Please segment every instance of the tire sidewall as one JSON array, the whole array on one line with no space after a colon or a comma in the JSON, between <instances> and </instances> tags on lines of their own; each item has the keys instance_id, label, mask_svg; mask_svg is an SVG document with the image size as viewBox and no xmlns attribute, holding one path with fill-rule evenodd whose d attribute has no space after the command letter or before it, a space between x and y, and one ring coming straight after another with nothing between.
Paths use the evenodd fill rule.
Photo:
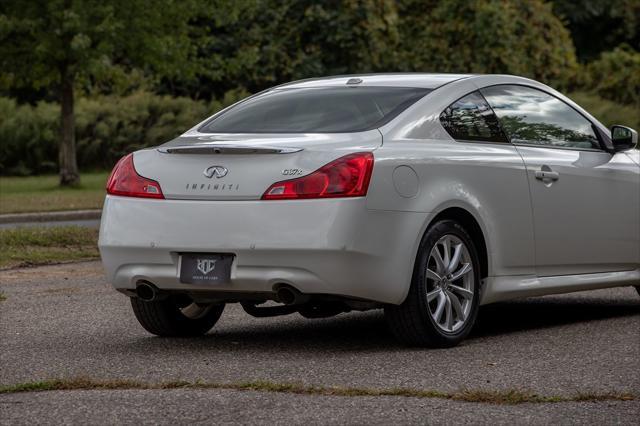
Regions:
<instances>
[{"instance_id":1,"label":"tire sidewall","mask_svg":"<svg viewBox=\"0 0 640 426\"><path fill-rule=\"evenodd\" d=\"M180 311L180 307L175 299L170 297L164 300L148 302L142 301L135 297L131 299L131 304L135 315L139 323L149 332L158 336L173 337L191 337L204 335L217 323L224 309L224 304L213 306L207 314L200 318L192 319L187 317Z\"/></svg>"}]
</instances>

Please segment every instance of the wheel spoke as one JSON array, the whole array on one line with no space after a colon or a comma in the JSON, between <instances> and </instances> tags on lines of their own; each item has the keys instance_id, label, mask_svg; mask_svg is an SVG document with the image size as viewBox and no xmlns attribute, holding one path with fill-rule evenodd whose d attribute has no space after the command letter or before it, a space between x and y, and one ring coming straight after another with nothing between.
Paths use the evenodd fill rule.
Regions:
<instances>
[{"instance_id":1,"label":"wheel spoke","mask_svg":"<svg viewBox=\"0 0 640 426\"><path fill-rule=\"evenodd\" d=\"M441 290L439 289L435 289L437 290L434 290L429 293L427 293L427 302L429 303L441 293Z\"/></svg>"},{"instance_id":2,"label":"wheel spoke","mask_svg":"<svg viewBox=\"0 0 640 426\"><path fill-rule=\"evenodd\" d=\"M444 255L443 262L445 267L445 271L447 271L450 266L450 259L451 261L450 254L451 256L450 249L451 249L450 244L451 240L447 237L446 236L442 242L442 243L444 250Z\"/></svg>"},{"instance_id":3,"label":"wheel spoke","mask_svg":"<svg viewBox=\"0 0 640 426\"><path fill-rule=\"evenodd\" d=\"M451 302L453 309L455 312L457 317L460 321L464 321L465 319L463 310L459 300L457 296L453 293L448 291L447 294Z\"/></svg>"},{"instance_id":4,"label":"wheel spoke","mask_svg":"<svg viewBox=\"0 0 640 426\"><path fill-rule=\"evenodd\" d=\"M446 302L445 313L445 325L446 329L451 330L452 330L453 326L453 319L452 304L451 299L446 293L445 295Z\"/></svg>"},{"instance_id":5,"label":"wheel spoke","mask_svg":"<svg viewBox=\"0 0 640 426\"><path fill-rule=\"evenodd\" d=\"M470 263L465 263L459 270L452 274L450 280L453 282L459 279L466 274L472 271L472 267Z\"/></svg>"},{"instance_id":6,"label":"wheel spoke","mask_svg":"<svg viewBox=\"0 0 640 426\"><path fill-rule=\"evenodd\" d=\"M441 276L437 273L427 268L426 275L427 278L437 282L442 280Z\"/></svg>"},{"instance_id":7,"label":"wheel spoke","mask_svg":"<svg viewBox=\"0 0 640 426\"><path fill-rule=\"evenodd\" d=\"M446 272L446 266L442 257L436 245L433 250L432 256L434 259L436 263L436 270L438 274L444 275Z\"/></svg>"},{"instance_id":8,"label":"wheel spoke","mask_svg":"<svg viewBox=\"0 0 640 426\"><path fill-rule=\"evenodd\" d=\"M436 310L433 315L433 317L437 323L439 323L442 317L445 308L446 302L446 297L443 292L439 292L438 299L438 304Z\"/></svg>"},{"instance_id":9,"label":"wheel spoke","mask_svg":"<svg viewBox=\"0 0 640 426\"><path fill-rule=\"evenodd\" d=\"M453 292L460 295L461 296L466 299L472 299L473 297L473 292L471 291L456 285L450 284L449 289Z\"/></svg>"},{"instance_id":10,"label":"wheel spoke","mask_svg":"<svg viewBox=\"0 0 640 426\"><path fill-rule=\"evenodd\" d=\"M449 274L453 272L458 266L459 265L462 254L463 244L457 244L454 248L454 252L450 262L447 269L447 273Z\"/></svg>"}]
</instances>

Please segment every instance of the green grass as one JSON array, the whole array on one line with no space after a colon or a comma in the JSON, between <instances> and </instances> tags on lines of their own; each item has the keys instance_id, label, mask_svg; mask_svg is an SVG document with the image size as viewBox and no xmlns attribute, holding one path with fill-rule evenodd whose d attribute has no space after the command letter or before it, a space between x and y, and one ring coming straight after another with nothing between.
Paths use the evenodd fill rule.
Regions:
<instances>
[{"instance_id":1,"label":"green grass","mask_svg":"<svg viewBox=\"0 0 640 426\"><path fill-rule=\"evenodd\" d=\"M95 173L85 173L81 175L81 185L76 188L61 188L58 184L58 176L52 175L24 177L0 177L0 214L13 213L74 210L79 209L101 209L105 194L105 186L108 172L97 172Z\"/></svg>"},{"instance_id":2,"label":"green grass","mask_svg":"<svg viewBox=\"0 0 640 426\"><path fill-rule=\"evenodd\" d=\"M605 125L609 127L615 124L624 125L640 131L640 108L636 106L619 104L602 98L594 94L583 92L575 92L568 95L571 99L585 109Z\"/></svg>"},{"instance_id":3,"label":"green grass","mask_svg":"<svg viewBox=\"0 0 640 426\"><path fill-rule=\"evenodd\" d=\"M26 392L64 390L114 390L137 389L218 389L312 395L352 397L373 396L389 396L423 398L435 398L478 403L514 405L524 403L556 403L565 402L628 401L638 400L638 396L627 393L601 393L579 394L571 396L544 396L533 393L515 390L496 391L488 390L463 390L455 392L449 392L403 388L379 389L342 387L308 386L297 384L264 381L229 383L211 383L178 381L153 384L129 380L98 380L87 378L74 378L22 383L12 385L0 386L0 394Z\"/></svg>"},{"instance_id":4,"label":"green grass","mask_svg":"<svg viewBox=\"0 0 640 426\"><path fill-rule=\"evenodd\" d=\"M5 301L7 298L2 291L1 293L0 291L0 302Z\"/></svg>"},{"instance_id":5,"label":"green grass","mask_svg":"<svg viewBox=\"0 0 640 426\"><path fill-rule=\"evenodd\" d=\"M99 256L97 247L98 229L75 226L65 226L63 227L29 227L0 230L0 268L20 267L83 260L95 259Z\"/></svg>"}]
</instances>

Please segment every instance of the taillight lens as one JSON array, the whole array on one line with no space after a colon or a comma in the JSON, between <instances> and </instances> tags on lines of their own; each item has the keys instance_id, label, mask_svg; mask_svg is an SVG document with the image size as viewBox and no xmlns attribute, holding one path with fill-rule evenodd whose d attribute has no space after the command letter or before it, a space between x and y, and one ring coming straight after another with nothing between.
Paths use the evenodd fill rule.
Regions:
<instances>
[{"instance_id":1,"label":"taillight lens","mask_svg":"<svg viewBox=\"0 0 640 426\"><path fill-rule=\"evenodd\" d=\"M140 176L135 169L133 161L133 154L129 154L118 161L108 179L106 189L108 194L123 196L149 198L164 199L159 183L157 181Z\"/></svg>"},{"instance_id":2,"label":"taillight lens","mask_svg":"<svg viewBox=\"0 0 640 426\"><path fill-rule=\"evenodd\" d=\"M270 186L261 198L264 200L300 199L321 198L357 197L366 195L373 168L374 160L373 154L369 152L361 152L347 155L337 159L306 176L299 178L277 182Z\"/></svg>"}]
</instances>

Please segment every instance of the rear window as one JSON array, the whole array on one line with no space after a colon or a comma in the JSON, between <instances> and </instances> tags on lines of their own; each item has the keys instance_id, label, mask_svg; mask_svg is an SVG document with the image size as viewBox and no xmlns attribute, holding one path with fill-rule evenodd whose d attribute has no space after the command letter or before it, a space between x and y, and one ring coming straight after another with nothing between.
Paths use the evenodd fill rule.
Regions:
<instances>
[{"instance_id":1,"label":"rear window","mask_svg":"<svg viewBox=\"0 0 640 426\"><path fill-rule=\"evenodd\" d=\"M277 89L247 100L234 107L200 127L199 131L205 133L335 133L364 131L379 127L390 121L401 112L431 91L431 89L395 87L333 87L329 88L315 88Z\"/></svg>"}]
</instances>

